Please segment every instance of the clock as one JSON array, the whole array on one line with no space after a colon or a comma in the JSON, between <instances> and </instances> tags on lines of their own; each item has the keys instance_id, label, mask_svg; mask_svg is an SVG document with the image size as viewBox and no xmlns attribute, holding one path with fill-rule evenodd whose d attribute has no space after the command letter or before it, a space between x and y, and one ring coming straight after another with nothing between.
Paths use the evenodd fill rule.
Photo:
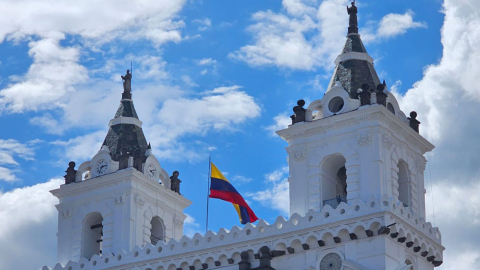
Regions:
<instances>
[{"instance_id":1,"label":"clock","mask_svg":"<svg viewBox=\"0 0 480 270\"><path fill-rule=\"evenodd\" d=\"M334 253L329 253L323 257L320 263L320 270L340 270L342 266L342 260L340 256L338 254Z\"/></svg>"},{"instance_id":2,"label":"clock","mask_svg":"<svg viewBox=\"0 0 480 270\"><path fill-rule=\"evenodd\" d=\"M148 163L145 168L146 168L145 171L146 175L152 179L155 179L156 174L157 170L154 164L150 163Z\"/></svg>"},{"instance_id":3,"label":"clock","mask_svg":"<svg viewBox=\"0 0 480 270\"><path fill-rule=\"evenodd\" d=\"M106 159L102 159L98 161L96 165L96 172L98 175L102 175L106 173L109 166L108 161Z\"/></svg>"}]
</instances>

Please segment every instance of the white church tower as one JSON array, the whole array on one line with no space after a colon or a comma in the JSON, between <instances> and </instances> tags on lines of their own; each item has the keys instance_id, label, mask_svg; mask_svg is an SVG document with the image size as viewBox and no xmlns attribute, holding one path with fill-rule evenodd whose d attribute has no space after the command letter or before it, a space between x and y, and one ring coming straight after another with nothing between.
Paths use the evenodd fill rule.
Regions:
<instances>
[{"instance_id":1,"label":"white church tower","mask_svg":"<svg viewBox=\"0 0 480 270\"><path fill-rule=\"evenodd\" d=\"M73 162L67 170L66 184L51 192L59 199L58 262L53 270L126 270L195 270L204 269L239 270L432 270L443 263L443 249L440 231L426 221L424 175L426 163L425 154L435 147L419 134L419 122L414 111L406 117L395 98L377 76L372 59L367 53L358 33L356 5L352 3L348 10L350 17L347 39L342 52L336 60L336 67L325 96L304 108L305 102L301 99L293 109L292 125L276 133L288 143L290 214L289 219L279 216L272 225L261 219L258 223L202 234L197 233L192 237L183 235L184 210L191 202L179 194L177 173L170 178L154 156L145 138L131 99L129 74L125 75L124 90L120 106L115 116L109 123L110 128L100 151L90 160L80 165L77 171ZM46 265L42 270L51 270Z\"/></svg>"},{"instance_id":2,"label":"white church tower","mask_svg":"<svg viewBox=\"0 0 480 270\"><path fill-rule=\"evenodd\" d=\"M342 52L335 61L336 67L326 93L322 99L314 101L304 110L304 100L299 100L292 116L292 124L289 128L276 132L290 145L286 148L289 158L290 213L305 215L312 210L323 212L327 222L349 224L360 221L365 224L364 229L342 236L340 232L335 242L342 243L342 237L352 240L359 238L359 234L368 236L366 241L354 241L339 247L346 259L355 261L369 269L395 269L399 265L408 265L404 269L432 269L442 263L442 253L441 236L439 230L426 223L424 175L426 160L423 155L435 147L419 134L419 124L413 111L407 119L392 93L388 93L385 82L381 83L373 66L373 59L367 53L358 33L356 13L357 7L353 4L348 9L350 24L346 42ZM367 240L376 233L386 236ZM373 219L381 221L372 226Z\"/></svg>"},{"instance_id":3,"label":"white church tower","mask_svg":"<svg viewBox=\"0 0 480 270\"><path fill-rule=\"evenodd\" d=\"M142 123L138 118L131 97L130 87L131 77L127 70L124 85L124 92L118 109L114 117L109 123L109 130L101 148L92 159L81 164L78 169L74 171L75 163L71 162L66 175L66 184L50 192L59 199L58 210L58 262L64 265L69 261L78 261L83 258L88 260L106 254L121 257L123 253L132 251L136 246L154 245L161 241L167 241L172 238L179 239L183 236L183 223L186 217L182 210L192 203L180 194L178 187L175 191L170 188L170 178L154 155L143 134Z\"/></svg>"}]
</instances>

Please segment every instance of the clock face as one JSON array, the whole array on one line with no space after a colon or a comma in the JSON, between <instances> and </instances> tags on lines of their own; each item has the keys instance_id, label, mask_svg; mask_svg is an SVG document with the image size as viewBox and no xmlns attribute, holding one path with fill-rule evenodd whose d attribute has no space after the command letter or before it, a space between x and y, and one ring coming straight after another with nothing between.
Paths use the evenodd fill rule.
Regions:
<instances>
[{"instance_id":1,"label":"clock face","mask_svg":"<svg viewBox=\"0 0 480 270\"><path fill-rule=\"evenodd\" d=\"M102 159L98 161L96 167L96 172L98 175L102 175L106 173L109 165L107 160L106 159Z\"/></svg>"},{"instance_id":2,"label":"clock face","mask_svg":"<svg viewBox=\"0 0 480 270\"><path fill-rule=\"evenodd\" d=\"M153 179L155 179L156 174L156 170L157 171L155 166L152 163L148 163L150 164L147 164L146 168L146 172L147 176Z\"/></svg>"},{"instance_id":3,"label":"clock face","mask_svg":"<svg viewBox=\"0 0 480 270\"><path fill-rule=\"evenodd\" d=\"M338 254L334 253L330 253L323 257L323 258L321 261L320 266L320 270L340 270L342 266L342 260L340 256Z\"/></svg>"}]
</instances>

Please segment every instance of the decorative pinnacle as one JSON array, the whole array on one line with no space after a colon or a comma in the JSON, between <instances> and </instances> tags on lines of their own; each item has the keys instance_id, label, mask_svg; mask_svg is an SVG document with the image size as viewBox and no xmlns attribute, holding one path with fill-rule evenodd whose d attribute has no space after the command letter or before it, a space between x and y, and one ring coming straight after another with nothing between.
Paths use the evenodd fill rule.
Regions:
<instances>
[{"instance_id":1,"label":"decorative pinnacle","mask_svg":"<svg viewBox=\"0 0 480 270\"><path fill-rule=\"evenodd\" d=\"M354 1L352 2L351 3L351 7L348 7L347 5L347 12L349 15L349 21L348 34L354 33L358 33L358 26L357 15L358 11Z\"/></svg>"}]
</instances>

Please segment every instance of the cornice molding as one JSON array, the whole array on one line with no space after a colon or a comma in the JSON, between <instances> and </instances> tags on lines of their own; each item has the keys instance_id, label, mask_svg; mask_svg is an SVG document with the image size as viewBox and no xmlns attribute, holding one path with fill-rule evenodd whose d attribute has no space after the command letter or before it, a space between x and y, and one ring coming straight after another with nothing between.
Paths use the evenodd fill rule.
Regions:
<instances>
[{"instance_id":1,"label":"cornice molding","mask_svg":"<svg viewBox=\"0 0 480 270\"><path fill-rule=\"evenodd\" d=\"M366 53L356 52L347 52L349 53L344 53L340 55L336 58L335 63L337 65L341 62L349 60L359 60L366 61L372 64L373 64L374 60L373 58Z\"/></svg>"},{"instance_id":2,"label":"cornice molding","mask_svg":"<svg viewBox=\"0 0 480 270\"><path fill-rule=\"evenodd\" d=\"M121 117L114 118L109 121L109 127L120 124L132 124L138 126L139 128L143 128L142 127L143 122L136 118L132 117L125 117L121 116Z\"/></svg>"},{"instance_id":3,"label":"cornice molding","mask_svg":"<svg viewBox=\"0 0 480 270\"><path fill-rule=\"evenodd\" d=\"M370 107L365 109L352 111L342 114L307 122L303 125L292 125L285 129L277 131L277 134L283 139L291 144L291 142L299 138L306 138L318 134L326 133L330 130L356 125L366 121L377 120L385 124L394 133L400 133L407 143L414 148L421 150L422 154L431 150L435 147L419 134L409 127L407 123L402 122L399 118L394 115L383 106L379 105L371 105Z\"/></svg>"}]
</instances>

